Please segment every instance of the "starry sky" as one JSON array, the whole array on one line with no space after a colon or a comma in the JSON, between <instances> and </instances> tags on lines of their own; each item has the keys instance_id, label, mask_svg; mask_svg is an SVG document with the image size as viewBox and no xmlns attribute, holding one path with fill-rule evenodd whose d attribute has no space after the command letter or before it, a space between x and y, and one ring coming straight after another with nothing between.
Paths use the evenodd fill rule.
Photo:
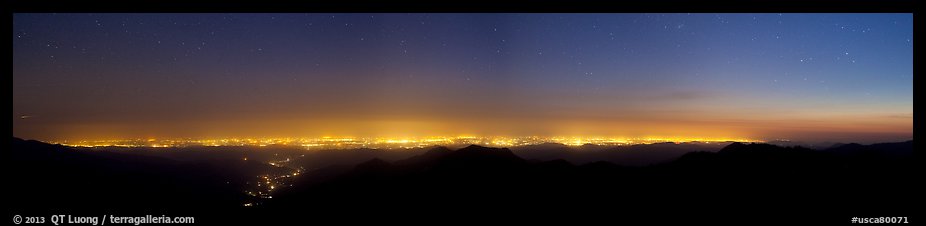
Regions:
<instances>
[{"instance_id":1,"label":"starry sky","mask_svg":"<svg viewBox=\"0 0 926 226\"><path fill-rule=\"evenodd\" d=\"M495 135L588 136L669 136L873 142L913 139L913 14L679 14L13 14L13 136L44 140L132 138L231 137Z\"/></svg>"}]
</instances>

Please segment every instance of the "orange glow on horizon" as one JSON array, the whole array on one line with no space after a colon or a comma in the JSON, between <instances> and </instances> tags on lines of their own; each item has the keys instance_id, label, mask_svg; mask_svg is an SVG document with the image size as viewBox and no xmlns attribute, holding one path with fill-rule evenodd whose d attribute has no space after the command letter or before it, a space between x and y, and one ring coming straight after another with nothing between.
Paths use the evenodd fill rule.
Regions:
<instances>
[{"instance_id":1,"label":"orange glow on horizon","mask_svg":"<svg viewBox=\"0 0 926 226\"><path fill-rule=\"evenodd\" d=\"M588 144L597 145L623 145L646 144L670 142L675 143L698 142L764 142L763 140L734 137L684 137L680 136L664 137L655 136L637 137L572 136L557 136L553 137L539 136L520 136L516 137L498 136L478 136L466 135L459 136L397 137L378 137L366 138L327 136L316 138L235 138L213 139L117 139L109 140L66 142L50 142L63 145L77 147L142 147L163 148L197 146L252 146L256 147L279 146L289 146L302 147L306 149L336 149L359 148L410 148L431 146L462 145L474 144L486 146L505 147L532 145L548 143L557 143L572 146L579 146Z\"/></svg>"}]
</instances>

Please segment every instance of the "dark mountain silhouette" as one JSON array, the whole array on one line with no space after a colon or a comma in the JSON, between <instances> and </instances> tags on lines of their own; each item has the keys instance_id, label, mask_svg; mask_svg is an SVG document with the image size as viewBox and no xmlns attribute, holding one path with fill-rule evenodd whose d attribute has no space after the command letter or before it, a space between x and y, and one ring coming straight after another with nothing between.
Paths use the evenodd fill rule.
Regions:
<instances>
[{"instance_id":1,"label":"dark mountain silhouette","mask_svg":"<svg viewBox=\"0 0 926 226\"><path fill-rule=\"evenodd\" d=\"M413 156L409 158L397 161L396 163L400 165L415 165L424 164L429 166L436 162L436 160L445 156L451 153L453 151L445 147L439 146L428 150L424 154Z\"/></svg>"},{"instance_id":2,"label":"dark mountain silhouette","mask_svg":"<svg viewBox=\"0 0 926 226\"><path fill-rule=\"evenodd\" d=\"M201 208L220 208L239 205L244 196L223 176L224 172L210 166L172 160L164 158L108 152L92 152L76 150L61 146L13 138L9 168L13 171L10 175L10 204L14 209L52 208L57 209L91 211L105 209L152 209L193 210Z\"/></svg>"},{"instance_id":3,"label":"dark mountain silhouette","mask_svg":"<svg viewBox=\"0 0 926 226\"><path fill-rule=\"evenodd\" d=\"M623 146L614 146L594 145L588 144L577 147L572 147L561 144L548 143L544 144L512 147L513 152L523 158L531 160L546 161L559 159L563 159L576 164L584 164L599 161L606 161L621 165L630 166L643 166L671 161L689 152L700 151L717 151L731 142L715 142L711 143L689 142L684 143L666 143L646 144Z\"/></svg>"},{"instance_id":4,"label":"dark mountain silhouette","mask_svg":"<svg viewBox=\"0 0 926 226\"><path fill-rule=\"evenodd\" d=\"M847 154L868 154L877 155L900 156L912 155L913 151L912 139L911 141L896 143L879 143L868 145L864 145L853 143L835 146L825 150L826 151Z\"/></svg>"},{"instance_id":5,"label":"dark mountain silhouette","mask_svg":"<svg viewBox=\"0 0 926 226\"><path fill-rule=\"evenodd\" d=\"M21 169L12 177L26 186L14 186L12 205L34 208L56 206L79 208L87 206L101 208L156 207L169 210L188 209L220 211L218 223L251 223L272 224L278 219L291 219L296 216L309 223L319 220L345 220L344 215L369 219L392 219L397 216L417 215L447 219L527 219L592 220L666 222L761 222L844 223L854 216L912 216L912 194L920 188L913 180L912 141L866 145L844 145L824 150L750 143L732 143L713 149L688 152L705 146L668 143L647 146L613 147L585 146L574 148L549 144L537 146L543 150L535 156L581 158L569 155L574 152L603 153L607 150L633 152L687 151L674 159L644 165L620 165L606 159L576 163L567 159L525 160L527 149L490 148L473 145L455 150L439 147L412 149L407 158L374 157L352 164L335 164L304 172L289 188L281 190L263 205L252 208L240 208L240 189L226 182L227 170L210 166L217 162L188 154L183 158L149 154L131 154L76 149L13 138L13 169ZM361 156L387 156L375 150L364 150L332 158L352 162ZM242 154L255 154L245 151L227 155L239 162Z\"/></svg>"},{"instance_id":6,"label":"dark mountain silhouette","mask_svg":"<svg viewBox=\"0 0 926 226\"><path fill-rule=\"evenodd\" d=\"M315 169L322 168L333 165L355 165L371 159L378 158L387 161L395 161L404 159L421 154L436 147L434 147L390 150L374 149L363 148L359 149L335 150L303 150L298 153L301 158L294 158L292 165L310 170Z\"/></svg>"},{"instance_id":7,"label":"dark mountain silhouette","mask_svg":"<svg viewBox=\"0 0 926 226\"><path fill-rule=\"evenodd\" d=\"M454 170L459 169L484 170L491 170L501 168L507 168L517 166L521 164L526 164L524 160L517 156L507 148L490 148L473 145L451 152L437 159L435 170Z\"/></svg>"},{"instance_id":8,"label":"dark mountain silhouette","mask_svg":"<svg viewBox=\"0 0 926 226\"><path fill-rule=\"evenodd\" d=\"M556 216L565 214L594 213L606 210L613 216L635 218L666 213L725 219L729 221L762 219L766 222L788 222L795 219L810 222L843 222L856 215L898 214L907 216L912 213L907 201L913 194L911 153L902 150L913 150L911 142L864 146L880 150L875 154L886 158L846 154L841 150L821 151L799 147L783 147L767 144L732 143L715 152L690 152L673 161L644 167L627 167L604 161L575 165L566 160L526 161L504 149L470 146L456 151L438 150L389 164L381 160L373 160L360 165L344 175L311 188L292 189L267 205L269 209L304 209L306 203L333 209L347 208L367 210L387 209L400 202L406 210L442 216L451 216L458 211L466 211L468 206L476 206L485 211L508 211L512 209ZM880 183L881 179L894 180L890 183ZM662 144L669 147L675 144Z\"/></svg>"}]
</instances>

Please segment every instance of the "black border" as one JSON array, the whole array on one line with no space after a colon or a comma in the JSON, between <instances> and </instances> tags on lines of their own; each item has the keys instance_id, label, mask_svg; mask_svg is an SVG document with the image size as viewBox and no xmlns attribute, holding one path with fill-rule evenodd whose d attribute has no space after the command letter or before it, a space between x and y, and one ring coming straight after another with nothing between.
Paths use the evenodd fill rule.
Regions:
<instances>
[{"instance_id":1,"label":"black border","mask_svg":"<svg viewBox=\"0 0 926 226\"><path fill-rule=\"evenodd\" d=\"M173 12L196 13L218 13L225 12L248 13L267 13L272 12L287 13L352 12L370 12L423 13L428 12L460 13L620 13L641 12L664 13L794 13L914 13L914 40L921 40L916 24L924 25L923 16L916 16L916 12L921 10L914 0L746 0L711 0L707 1L687 0L637 0L629 1L613 0L591 1L552 1L544 0L522 1L490 1L484 0L456 1L415 1L403 0L399 1L381 0L323 1L311 0L293 1L271 0L248 1L234 0L221 1L213 0L114 0L92 1L68 0L8 0L6 9L11 11L9 18L12 22L14 13L58 13L81 12L106 13L160 13ZM918 95L916 76L919 63L918 56L922 48L914 45L913 53L914 81L914 119L915 117L915 100ZM923 123L914 121L914 137L916 128ZM7 80L12 84L12 75ZM6 23L11 28L13 23Z\"/></svg>"}]
</instances>

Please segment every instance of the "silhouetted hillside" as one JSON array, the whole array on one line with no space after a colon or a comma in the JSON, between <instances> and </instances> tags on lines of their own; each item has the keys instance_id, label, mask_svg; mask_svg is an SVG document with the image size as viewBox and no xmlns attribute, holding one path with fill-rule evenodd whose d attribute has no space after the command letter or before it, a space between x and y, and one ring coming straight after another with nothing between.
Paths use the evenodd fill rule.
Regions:
<instances>
[{"instance_id":1,"label":"silhouetted hillside","mask_svg":"<svg viewBox=\"0 0 926 226\"><path fill-rule=\"evenodd\" d=\"M724 216L727 220L763 218L768 222L786 222L790 220L816 220L808 222L847 222L850 216L886 214L909 214L908 201L914 190L911 155L901 158L871 158L867 156L847 155L798 147L780 147L772 145L732 143L716 152L696 152L685 154L676 161L645 167L626 167L603 161L577 165L561 160L529 162L515 156L508 149L488 148L473 145L456 151L438 150L390 164L379 159L366 162L341 176L314 187L298 188L288 191L266 207L273 210L314 208L351 209L361 211L390 211L398 203L402 203L403 211L424 212L441 216L465 210L467 206L476 206L485 211L504 211L514 209L542 214L595 213L606 209L612 216L633 218L664 213L680 214L714 218ZM883 150L880 154L887 155L912 148L912 142L885 145L872 145ZM895 180L890 183L880 183L881 179ZM787 215L789 218L764 218Z\"/></svg>"},{"instance_id":2,"label":"silhouetted hillside","mask_svg":"<svg viewBox=\"0 0 926 226\"><path fill-rule=\"evenodd\" d=\"M90 210L104 208L148 208L172 210L217 211L221 223L274 223L274 219L290 219L298 215L307 222L318 220L338 220L345 215L358 217L420 215L450 219L463 215L468 219L499 217L507 219L571 219L577 215L587 220L652 219L656 222L675 221L681 223L703 219L733 223L762 219L766 222L842 223L854 216L911 216L912 194L920 188L913 180L912 141L866 145L843 145L825 150L758 144L732 143L712 150L688 152L705 146L670 143L619 148L594 146L571 147L545 144L537 156L597 156L588 153L603 153L604 159L580 163L560 159L527 161L519 155L527 155L528 149L491 148L473 145L455 150L439 147L422 148L394 155L365 150L328 158L352 162L363 156L389 156L394 158L373 157L353 164L335 164L304 172L288 187L277 192L261 206L241 208L242 188L229 178L252 176L266 165L241 159L243 155L267 161L295 156L290 165L302 158L299 152L252 153L245 150L233 150L210 158L207 152L179 153L127 153L78 149L13 138L12 168L17 170L12 179L24 186L12 186L12 206L19 208L80 208ZM686 152L662 163L637 166L620 165L607 160L616 156L633 156L626 153L663 151L667 153ZM232 167L248 168L253 163L253 170L228 170ZM678 218L658 218L667 214ZM229 166L217 166L229 160Z\"/></svg>"},{"instance_id":3,"label":"silhouetted hillside","mask_svg":"<svg viewBox=\"0 0 926 226\"><path fill-rule=\"evenodd\" d=\"M308 169L316 169L334 165L355 165L374 158L378 158L388 161L395 161L404 159L424 153L434 147L418 148L393 150L389 149L370 149L366 148L341 150L303 150L299 153L301 157L294 159L292 165Z\"/></svg>"},{"instance_id":4,"label":"silhouetted hillside","mask_svg":"<svg viewBox=\"0 0 926 226\"><path fill-rule=\"evenodd\" d=\"M895 156L907 156L913 154L913 140L909 141L896 143L879 143L868 145L862 145L855 143L846 144L835 146L825 150L826 151L852 155L865 154Z\"/></svg>"},{"instance_id":5,"label":"silhouetted hillside","mask_svg":"<svg viewBox=\"0 0 926 226\"><path fill-rule=\"evenodd\" d=\"M406 159L398 160L396 163L400 165L413 165L424 164L428 166L433 165L437 159L441 158L453 152L453 151L445 147L438 146L430 149L425 152L425 153L420 155L416 155Z\"/></svg>"},{"instance_id":6,"label":"silhouetted hillside","mask_svg":"<svg viewBox=\"0 0 926 226\"><path fill-rule=\"evenodd\" d=\"M9 204L14 208L28 209L49 208L91 211L105 208L114 209L177 209L217 208L239 205L244 195L225 180L225 173L209 166L175 161L163 158L107 152L81 151L61 146L13 138L9 169L14 171L10 176L10 181L16 186L8 186L11 195Z\"/></svg>"},{"instance_id":7,"label":"silhouetted hillside","mask_svg":"<svg viewBox=\"0 0 926 226\"><path fill-rule=\"evenodd\" d=\"M599 161L606 161L621 165L630 166L643 166L671 161L689 152L700 151L718 151L730 142L701 143L697 142L688 142L686 143L667 143L643 144L624 146L614 146L594 145L588 144L576 147L571 147L566 145L553 143L512 147L513 152L523 158L530 160L548 161L552 160L561 159L566 160L575 164L584 164Z\"/></svg>"}]
</instances>

